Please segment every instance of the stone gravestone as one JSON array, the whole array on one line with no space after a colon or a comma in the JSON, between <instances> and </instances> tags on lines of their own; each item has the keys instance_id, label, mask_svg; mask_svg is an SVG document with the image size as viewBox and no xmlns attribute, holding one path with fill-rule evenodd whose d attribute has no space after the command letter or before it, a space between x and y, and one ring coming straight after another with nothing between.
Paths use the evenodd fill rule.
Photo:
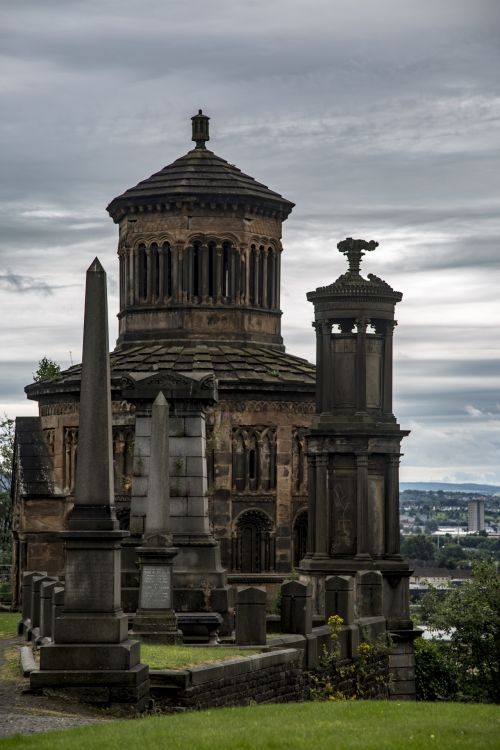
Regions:
<instances>
[{"instance_id":1,"label":"stone gravestone","mask_svg":"<svg viewBox=\"0 0 500 750\"><path fill-rule=\"evenodd\" d=\"M37 646L48 642L48 639L52 639L52 602L53 590L59 583L58 578L53 578L42 581L40 589L40 618L39 635L37 641Z\"/></svg>"},{"instance_id":2,"label":"stone gravestone","mask_svg":"<svg viewBox=\"0 0 500 750\"><path fill-rule=\"evenodd\" d=\"M248 587L238 591L236 597L236 643L239 645L266 645L266 592L258 588L252 587Z\"/></svg>"},{"instance_id":3,"label":"stone gravestone","mask_svg":"<svg viewBox=\"0 0 500 750\"><path fill-rule=\"evenodd\" d=\"M351 625L354 620L354 578L351 576L329 575L325 580L325 617L326 621L331 615L339 615L343 620L345 625Z\"/></svg>"},{"instance_id":4,"label":"stone gravestone","mask_svg":"<svg viewBox=\"0 0 500 750\"><path fill-rule=\"evenodd\" d=\"M382 615L382 574L378 571L363 571L357 573L356 588L356 604L359 617L378 617Z\"/></svg>"},{"instance_id":5,"label":"stone gravestone","mask_svg":"<svg viewBox=\"0 0 500 750\"><path fill-rule=\"evenodd\" d=\"M143 546L138 548L140 568L140 587L138 611L133 621L133 635L143 641L153 643L182 643L182 632L178 629L173 604L173 588L172 561L178 550L172 546L172 536L170 527L169 466L169 406L163 394L159 393L154 402L152 409L151 430L151 453L149 463L149 475L144 539Z\"/></svg>"},{"instance_id":6,"label":"stone gravestone","mask_svg":"<svg viewBox=\"0 0 500 750\"><path fill-rule=\"evenodd\" d=\"M69 516L69 530L61 534L66 542L64 609L54 623L54 642L40 648L40 669L30 674L31 687L35 689L58 689L82 701L139 711L145 708L149 700L149 681L148 666L140 664L140 643L128 640L128 620L121 608L120 587L121 541L127 533L119 530L114 504L111 421L111 403L106 278L104 270L96 257L87 272L82 363L78 454L74 506Z\"/></svg>"},{"instance_id":7,"label":"stone gravestone","mask_svg":"<svg viewBox=\"0 0 500 750\"><path fill-rule=\"evenodd\" d=\"M31 638L32 616L32 581L35 576L46 575L46 572L29 571L22 574L22 611L21 620L18 624L18 635L24 635L27 641Z\"/></svg>"},{"instance_id":8,"label":"stone gravestone","mask_svg":"<svg viewBox=\"0 0 500 750\"><path fill-rule=\"evenodd\" d=\"M312 631L312 587L310 583L305 584L298 581L286 581L281 587L281 628L283 633L298 634L306 635Z\"/></svg>"}]
</instances>

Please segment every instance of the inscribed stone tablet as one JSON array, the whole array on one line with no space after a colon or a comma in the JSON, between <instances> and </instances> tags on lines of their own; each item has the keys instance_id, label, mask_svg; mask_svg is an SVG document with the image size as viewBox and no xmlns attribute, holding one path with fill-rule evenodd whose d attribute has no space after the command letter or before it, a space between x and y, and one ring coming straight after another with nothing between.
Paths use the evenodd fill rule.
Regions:
<instances>
[{"instance_id":1,"label":"inscribed stone tablet","mask_svg":"<svg viewBox=\"0 0 500 750\"><path fill-rule=\"evenodd\" d=\"M171 568L167 566L158 566L144 565L142 569L142 573L140 599L140 605L141 609L171 609Z\"/></svg>"}]
</instances>

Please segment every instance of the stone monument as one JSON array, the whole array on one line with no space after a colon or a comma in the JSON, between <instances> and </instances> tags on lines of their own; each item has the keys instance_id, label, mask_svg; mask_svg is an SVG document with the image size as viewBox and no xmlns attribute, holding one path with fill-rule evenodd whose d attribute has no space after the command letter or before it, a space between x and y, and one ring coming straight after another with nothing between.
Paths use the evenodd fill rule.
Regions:
<instances>
[{"instance_id":1,"label":"stone monument","mask_svg":"<svg viewBox=\"0 0 500 750\"><path fill-rule=\"evenodd\" d=\"M152 430L152 402L161 390L170 405L168 452L169 475L170 509L170 528L177 553L173 565L174 596L173 605L183 629L182 613L216 612L223 616L227 633L232 630L229 613L229 592L225 571L220 562L220 548L210 529L208 508L205 409L217 400L217 384L212 375L205 372L190 375L160 370L153 375L146 373L132 373L122 379L122 396L136 407L136 435L134 447L134 471L130 523L131 535L124 548L127 583L132 584L138 547L144 547L142 540L146 530L149 499L148 492L153 447ZM134 588L130 584L126 594L131 609L134 602Z\"/></svg>"},{"instance_id":2,"label":"stone monument","mask_svg":"<svg viewBox=\"0 0 500 750\"><path fill-rule=\"evenodd\" d=\"M64 607L54 623L54 642L40 648L40 669L30 674L32 688L49 688L63 691L85 701L113 707L122 706L140 711L147 705L149 693L148 666L140 664L139 642L129 640L127 616L122 612L120 594L121 542L127 532L120 531L115 512L112 463L110 383L106 275L97 257L87 271L85 305L80 410L80 432L74 506L69 517L69 530L62 534L66 544Z\"/></svg>"},{"instance_id":3,"label":"stone monument","mask_svg":"<svg viewBox=\"0 0 500 750\"><path fill-rule=\"evenodd\" d=\"M392 398L393 340L395 306L403 296L383 280L372 274L365 278L360 275L360 260L365 253L376 249L378 242L348 238L338 244L338 250L347 256L350 268L333 283L309 293L306 298L314 304L317 348L317 416L307 436L309 499L308 551L300 564L301 577L313 583L315 610L324 614L326 578L333 575L344 584L345 592L353 590L354 620L362 627L361 620L371 620L374 627L386 626L396 643L400 644L410 668L412 642L415 636L409 614L409 567L400 554L399 521L399 466L402 439L409 434L399 426L393 413ZM397 679L402 693L412 694L408 679L401 674ZM327 613L332 615L332 593L328 586Z\"/></svg>"},{"instance_id":4,"label":"stone monument","mask_svg":"<svg viewBox=\"0 0 500 750\"><path fill-rule=\"evenodd\" d=\"M153 403L151 421L151 454L149 460L149 475L144 537L143 545L137 549L140 566L140 586L138 611L133 621L133 635L142 641L153 643L182 643L182 632L178 630L173 604L172 562L178 550L172 546L172 537L170 521L169 460L169 406L161 391Z\"/></svg>"}]
</instances>

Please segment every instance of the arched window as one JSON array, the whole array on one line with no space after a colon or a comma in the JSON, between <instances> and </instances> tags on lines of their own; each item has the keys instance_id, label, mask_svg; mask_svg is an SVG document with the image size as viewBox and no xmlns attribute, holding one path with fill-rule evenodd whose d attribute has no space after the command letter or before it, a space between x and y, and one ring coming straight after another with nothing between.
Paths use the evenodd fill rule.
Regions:
<instances>
[{"instance_id":1,"label":"arched window","mask_svg":"<svg viewBox=\"0 0 500 750\"><path fill-rule=\"evenodd\" d=\"M151 252L150 250L151 258L152 280L152 297L157 300L160 295L160 256L158 246L155 242L151 246Z\"/></svg>"},{"instance_id":2,"label":"arched window","mask_svg":"<svg viewBox=\"0 0 500 750\"><path fill-rule=\"evenodd\" d=\"M267 306L272 309L274 306L274 261L273 250L269 246L267 254Z\"/></svg>"},{"instance_id":3,"label":"arched window","mask_svg":"<svg viewBox=\"0 0 500 750\"><path fill-rule=\"evenodd\" d=\"M295 494L306 494L307 490L306 473L305 440L305 428L301 427L293 428L292 437L292 492Z\"/></svg>"},{"instance_id":4,"label":"arched window","mask_svg":"<svg viewBox=\"0 0 500 750\"><path fill-rule=\"evenodd\" d=\"M168 242L164 242L162 247L163 251L164 263L163 289L163 293L166 298L171 297L172 293L172 256L170 244Z\"/></svg>"},{"instance_id":5,"label":"arched window","mask_svg":"<svg viewBox=\"0 0 500 750\"><path fill-rule=\"evenodd\" d=\"M222 245L222 268L221 291L222 297L228 297L230 294L230 280L229 276L230 270L230 243L225 241Z\"/></svg>"},{"instance_id":6,"label":"arched window","mask_svg":"<svg viewBox=\"0 0 500 750\"><path fill-rule=\"evenodd\" d=\"M243 573L258 573L274 571L275 567L275 541L272 521L266 513L256 509L243 512L237 520L233 540L232 566L235 571Z\"/></svg>"},{"instance_id":7,"label":"arched window","mask_svg":"<svg viewBox=\"0 0 500 750\"><path fill-rule=\"evenodd\" d=\"M208 296L213 299L215 296L215 268L216 248L214 242L209 242L208 247Z\"/></svg>"},{"instance_id":8,"label":"arched window","mask_svg":"<svg viewBox=\"0 0 500 750\"><path fill-rule=\"evenodd\" d=\"M259 492L266 493L272 491L276 488L276 431L275 427L259 426L242 426L234 429L232 440L232 485L234 490L238 492Z\"/></svg>"},{"instance_id":9,"label":"arched window","mask_svg":"<svg viewBox=\"0 0 500 750\"><path fill-rule=\"evenodd\" d=\"M144 244L138 246L138 254L139 290L138 288L139 296L139 300L143 302L147 300L147 291L148 293L147 284L147 270L148 262L146 248Z\"/></svg>"},{"instance_id":10,"label":"arched window","mask_svg":"<svg viewBox=\"0 0 500 750\"><path fill-rule=\"evenodd\" d=\"M249 300L252 305L256 305L256 283L257 269L256 248L254 244L251 247L250 259L249 280L249 294L250 300Z\"/></svg>"},{"instance_id":11,"label":"arched window","mask_svg":"<svg viewBox=\"0 0 500 750\"><path fill-rule=\"evenodd\" d=\"M200 294L200 263L201 257L200 242L194 242L192 250L192 294L194 298L199 298Z\"/></svg>"},{"instance_id":12,"label":"arched window","mask_svg":"<svg viewBox=\"0 0 500 750\"><path fill-rule=\"evenodd\" d=\"M308 513L306 508L297 515L293 528L293 565L296 569L306 554L307 548L308 520Z\"/></svg>"},{"instance_id":13,"label":"arched window","mask_svg":"<svg viewBox=\"0 0 500 750\"><path fill-rule=\"evenodd\" d=\"M263 306L264 288L264 276L265 260L264 247L260 245L258 256L258 297L257 302L259 306Z\"/></svg>"}]
</instances>

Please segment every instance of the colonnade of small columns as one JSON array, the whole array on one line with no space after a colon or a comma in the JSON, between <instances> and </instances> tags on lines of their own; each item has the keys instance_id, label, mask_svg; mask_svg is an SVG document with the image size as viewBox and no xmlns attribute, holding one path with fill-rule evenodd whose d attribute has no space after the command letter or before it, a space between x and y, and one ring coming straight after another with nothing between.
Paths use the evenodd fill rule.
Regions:
<instances>
[{"instance_id":1,"label":"colonnade of small columns","mask_svg":"<svg viewBox=\"0 0 500 750\"><path fill-rule=\"evenodd\" d=\"M280 310L280 250L268 245L252 243L249 247L237 247L229 241L208 241L196 240L185 246L180 243L139 243L133 250L120 252L120 307L177 303L220 304L233 304L273 310Z\"/></svg>"}]
</instances>

